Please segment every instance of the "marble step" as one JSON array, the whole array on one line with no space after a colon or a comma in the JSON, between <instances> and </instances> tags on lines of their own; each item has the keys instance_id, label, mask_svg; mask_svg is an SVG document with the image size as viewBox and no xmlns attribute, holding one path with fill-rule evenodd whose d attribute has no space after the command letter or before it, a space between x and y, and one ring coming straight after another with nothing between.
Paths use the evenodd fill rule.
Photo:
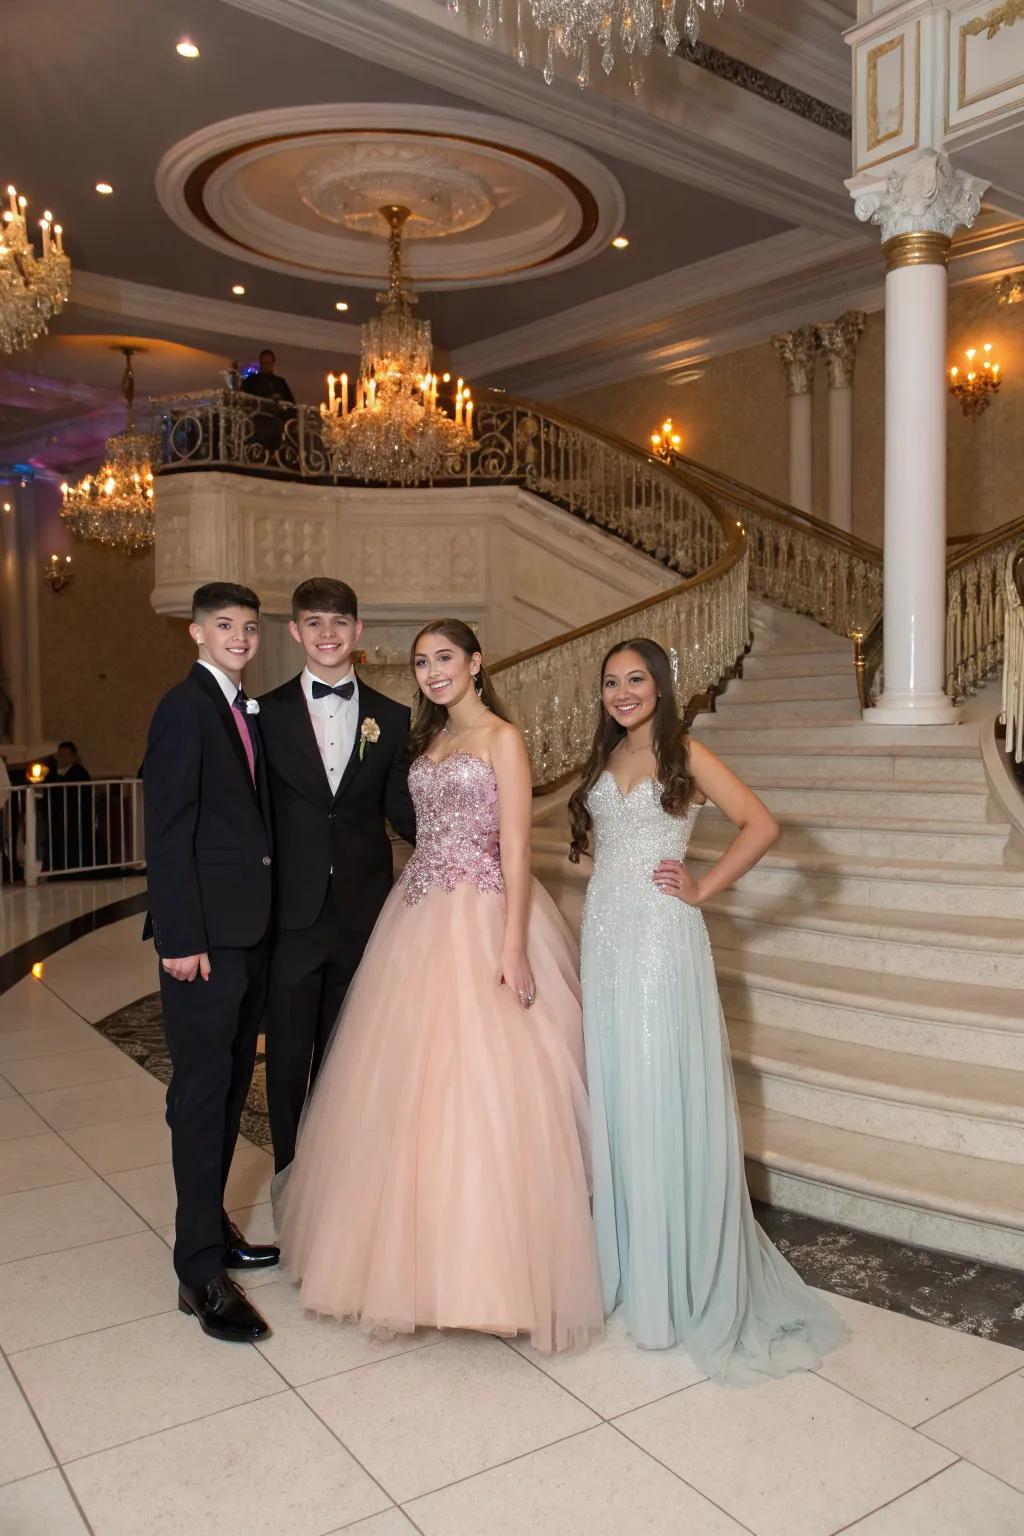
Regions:
<instances>
[{"instance_id":1,"label":"marble step","mask_svg":"<svg viewBox=\"0 0 1024 1536\"><path fill-rule=\"evenodd\" d=\"M758 775L766 775L775 780L831 780L853 784L914 780L923 784L940 784L952 780L962 784L983 785L987 783L982 756L977 748L927 747L919 748L894 746L880 749L850 744L830 744L732 747L731 743L717 742L716 747L735 773L753 783Z\"/></svg>"},{"instance_id":2,"label":"marble step","mask_svg":"<svg viewBox=\"0 0 1024 1536\"><path fill-rule=\"evenodd\" d=\"M1024 1073L884 1050L811 1036L795 1030L743 1020L729 1020L729 1035L739 1100L846 1130L1002 1162L1024 1164Z\"/></svg>"},{"instance_id":3,"label":"marble step","mask_svg":"<svg viewBox=\"0 0 1024 1536\"><path fill-rule=\"evenodd\" d=\"M751 654L775 658L810 658L824 656L845 657L848 661L852 656L852 641L845 637L834 634L822 627L816 627L813 638L806 643L796 643L790 636L774 634L768 629L756 634Z\"/></svg>"},{"instance_id":4,"label":"marble step","mask_svg":"<svg viewBox=\"0 0 1024 1536\"><path fill-rule=\"evenodd\" d=\"M782 832L774 851L796 855L802 853L855 855L859 857L922 860L956 864L987 863L1001 868L1010 829L1008 823L995 821L971 823L968 829L939 820L811 813L778 811L777 818ZM735 828L713 806L701 813L699 824L701 843L721 847L735 835Z\"/></svg>"},{"instance_id":5,"label":"marble step","mask_svg":"<svg viewBox=\"0 0 1024 1536\"><path fill-rule=\"evenodd\" d=\"M841 785L829 780L775 778L763 772L751 775L747 781L773 812L893 818L907 821L919 817L934 821L946 821L960 825L985 823L993 813L987 785L955 782L938 785L913 781L890 781L867 785L850 782Z\"/></svg>"},{"instance_id":6,"label":"marble step","mask_svg":"<svg viewBox=\"0 0 1024 1536\"><path fill-rule=\"evenodd\" d=\"M751 1193L776 1205L905 1242L1024 1270L1024 1185L1019 1166L926 1148L824 1125L757 1106L740 1106Z\"/></svg>"},{"instance_id":7,"label":"marble step","mask_svg":"<svg viewBox=\"0 0 1024 1536\"><path fill-rule=\"evenodd\" d=\"M1024 987L1024 922L1010 918L947 916L927 913L878 911L867 908L832 906L824 909L732 890L710 899L703 908L712 943L748 956L770 954L782 958L821 962L873 972L1004 988Z\"/></svg>"},{"instance_id":8,"label":"marble step","mask_svg":"<svg viewBox=\"0 0 1024 1536\"><path fill-rule=\"evenodd\" d=\"M732 695L730 691L717 698L714 717L720 723L743 724L748 727L759 724L775 725L780 720L818 721L834 723L859 720L860 708L855 696L836 698L825 697L811 698L786 696L752 695Z\"/></svg>"},{"instance_id":9,"label":"marble step","mask_svg":"<svg viewBox=\"0 0 1024 1536\"><path fill-rule=\"evenodd\" d=\"M844 747L864 747L873 751L897 745L918 748L944 746L970 748L976 753L981 752L977 722L945 726L921 727L877 725L857 719L816 722L777 712L749 716L705 711L697 716L691 729L696 736L715 736L714 750L725 751L727 745L735 750L783 750L799 747L835 750Z\"/></svg>"},{"instance_id":10,"label":"marble step","mask_svg":"<svg viewBox=\"0 0 1024 1536\"><path fill-rule=\"evenodd\" d=\"M926 911L951 915L958 913L1024 919L1024 870L980 864L956 865L939 861L876 859L805 852L799 854L780 852L775 848L737 883L734 890L819 905L832 904L911 911ZM690 846L687 863L697 878L721 857L721 848L695 839Z\"/></svg>"},{"instance_id":11,"label":"marble step","mask_svg":"<svg viewBox=\"0 0 1024 1536\"><path fill-rule=\"evenodd\" d=\"M730 1019L783 1028L870 1049L1024 1072L1024 1029L1020 994L1015 988L977 987L962 982L934 981L767 955L741 954L716 945L715 960L723 1006Z\"/></svg>"},{"instance_id":12,"label":"marble step","mask_svg":"<svg viewBox=\"0 0 1024 1536\"><path fill-rule=\"evenodd\" d=\"M750 703L763 701L786 703L800 699L829 700L856 700L857 694L855 678L851 668L849 675L812 674L803 676L789 676L749 677L745 668L743 677L731 680L716 702L719 709L723 703Z\"/></svg>"},{"instance_id":13,"label":"marble step","mask_svg":"<svg viewBox=\"0 0 1024 1536\"><path fill-rule=\"evenodd\" d=\"M814 676L839 676L854 677L852 647L844 651L814 651L780 654L772 650L755 650L744 659L743 680L750 680L772 678L796 678Z\"/></svg>"}]
</instances>

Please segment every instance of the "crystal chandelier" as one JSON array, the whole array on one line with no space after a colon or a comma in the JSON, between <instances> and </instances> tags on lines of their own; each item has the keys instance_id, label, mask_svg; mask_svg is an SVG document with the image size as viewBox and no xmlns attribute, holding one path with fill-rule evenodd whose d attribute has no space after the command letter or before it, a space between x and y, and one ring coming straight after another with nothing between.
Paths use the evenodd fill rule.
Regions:
<instances>
[{"instance_id":1,"label":"crystal chandelier","mask_svg":"<svg viewBox=\"0 0 1024 1536\"><path fill-rule=\"evenodd\" d=\"M71 267L62 245L62 226L53 223L53 216L48 210L40 221L42 254L38 257L28 235L26 198L18 195L14 186L8 186L9 208L3 213L0 231L0 351L11 352L24 348L47 330L47 322L63 308L68 298Z\"/></svg>"},{"instance_id":2,"label":"crystal chandelier","mask_svg":"<svg viewBox=\"0 0 1024 1536\"><path fill-rule=\"evenodd\" d=\"M669 54L674 54L682 39L676 18L682 10L683 30L690 44L696 41L708 0L515 0L516 58L522 67L530 61L524 23L527 19L546 36L547 45L542 77L550 85L555 77L556 54L560 52L577 66L576 80L582 90L589 84L592 43L597 44L602 69L609 75L614 66L616 46L628 56L631 90L638 91L643 81L641 59L649 55L655 35L659 33ZM492 40L513 0L448 0L448 9L453 15L473 4L481 16L484 37ZM710 0L715 17L721 16L727 0ZM736 0L737 9L743 10L744 0Z\"/></svg>"},{"instance_id":3,"label":"crystal chandelier","mask_svg":"<svg viewBox=\"0 0 1024 1536\"><path fill-rule=\"evenodd\" d=\"M154 540L154 481L152 463L157 447L155 438L136 429L134 411L134 375L131 360L135 347L120 347L126 359L122 385L127 411L126 429L107 440L104 462L95 475L88 475L72 487L65 484L61 487L64 499L61 515L78 537L130 553L135 553L150 547Z\"/></svg>"},{"instance_id":4,"label":"crystal chandelier","mask_svg":"<svg viewBox=\"0 0 1024 1536\"><path fill-rule=\"evenodd\" d=\"M447 373L441 381L432 370L432 343L430 321L414 319L410 308L417 298L402 287L401 236L410 209L392 204L380 210L389 230L389 283L387 292L376 295L382 313L362 327L360 372L350 410L348 375L327 375L328 399L320 408L326 445L334 457L338 471L367 482L417 484L445 475L472 444L473 401L460 379L454 397L454 416L449 416L438 404L438 385L449 381Z\"/></svg>"}]
</instances>

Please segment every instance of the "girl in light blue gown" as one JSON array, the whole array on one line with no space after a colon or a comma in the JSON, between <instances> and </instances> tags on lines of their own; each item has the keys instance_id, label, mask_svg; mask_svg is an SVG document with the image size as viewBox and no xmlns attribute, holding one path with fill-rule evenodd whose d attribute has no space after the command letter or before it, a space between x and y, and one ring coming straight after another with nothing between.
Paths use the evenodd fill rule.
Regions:
<instances>
[{"instance_id":1,"label":"girl in light blue gown","mask_svg":"<svg viewBox=\"0 0 1024 1536\"><path fill-rule=\"evenodd\" d=\"M584 1029L593 1119L594 1211L606 1315L622 1305L629 1334L644 1348L685 1347L696 1364L713 1379L741 1385L812 1367L846 1335L843 1323L828 1303L805 1285L755 1222L748 1193L727 1036L701 903L737 881L775 842L779 829L762 801L704 746L685 737L678 713L669 658L656 642L638 638L612 648L601 667L601 716L581 784L570 801L574 860L593 848L594 865L584 908L582 939ZM710 798L740 830L730 846L698 883L685 868L687 846L702 805Z\"/></svg>"}]
</instances>

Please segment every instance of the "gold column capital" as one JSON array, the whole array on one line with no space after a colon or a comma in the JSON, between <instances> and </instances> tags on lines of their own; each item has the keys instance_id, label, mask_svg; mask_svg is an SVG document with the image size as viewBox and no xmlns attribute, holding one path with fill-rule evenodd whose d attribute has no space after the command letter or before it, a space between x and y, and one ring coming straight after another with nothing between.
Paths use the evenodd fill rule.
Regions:
<instances>
[{"instance_id":1,"label":"gold column capital","mask_svg":"<svg viewBox=\"0 0 1024 1536\"><path fill-rule=\"evenodd\" d=\"M908 232L896 235L884 242L882 249L885 257L886 271L890 272L904 267L920 265L947 265L951 241L950 237L938 231L921 230Z\"/></svg>"}]
</instances>

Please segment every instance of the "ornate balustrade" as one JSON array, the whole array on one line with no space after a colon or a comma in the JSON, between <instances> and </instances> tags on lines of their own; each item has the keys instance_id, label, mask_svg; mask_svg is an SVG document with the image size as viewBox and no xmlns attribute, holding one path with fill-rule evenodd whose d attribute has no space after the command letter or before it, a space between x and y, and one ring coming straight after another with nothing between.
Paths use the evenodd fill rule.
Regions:
<instances>
[{"instance_id":1,"label":"ornate balustrade","mask_svg":"<svg viewBox=\"0 0 1024 1536\"><path fill-rule=\"evenodd\" d=\"M1019 533L1017 540L1004 560L1002 574L1005 628L1005 649L1002 688L1002 712L1005 724L1005 747L1017 764L1024 763L1024 544Z\"/></svg>"},{"instance_id":2,"label":"ornate balustrade","mask_svg":"<svg viewBox=\"0 0 1024 1536\"><path fill-rule=\"evenodd\" d=\"M1024 519L1017 518L967 544L947 564L946 688L951 698L957 701L980 686L997 671L1003 659L1005 624L1006 574L1008 560L1019 547L1024 536Z\"/></svg>"}]
</instances>

